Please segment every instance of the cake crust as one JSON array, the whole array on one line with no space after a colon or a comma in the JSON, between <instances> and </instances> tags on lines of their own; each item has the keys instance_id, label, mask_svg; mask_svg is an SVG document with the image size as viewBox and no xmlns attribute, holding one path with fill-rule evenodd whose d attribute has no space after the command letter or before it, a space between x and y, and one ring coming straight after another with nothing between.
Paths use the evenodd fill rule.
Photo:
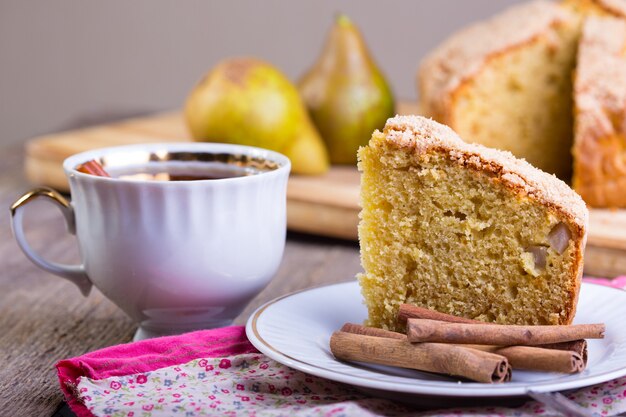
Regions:
<instances>
[{"instance_id":1,"label":"cake crust","mask_svg":"<svg viewBox=\"0 0 626 417\"><path fill-rule=\"evenodd\" d=\"M626 207L626 147L623 143L626 139L626 21L617 17L588 17L584 25L579 51L578 60L579 64L575 75L575 140L573 149L574 161L574 187L590 205L598 207Z\"/></svg>"},{"instance_id":2,"label":"cake crust","mask_svg":"<svg viewBox=\"0 0 626 417\"><path fill-rule=\"evenodd\" d=\"M567 218L576 225L581 234L585 230L588 223L588 211L582 198L566 184L555 176L539 170L524 160L516 158L509 152L485 147L479 144L466 143L450 128L434 121L420 116L397 116L388 120L383 133L391 144L400 147L411 148L418 154L426 153L431 150L438 150L446 153L460 164L479 170L490 172L498 176L504 185L521 195L525 195L543 204L550 206Z\"/></svg>"}]
</instances>

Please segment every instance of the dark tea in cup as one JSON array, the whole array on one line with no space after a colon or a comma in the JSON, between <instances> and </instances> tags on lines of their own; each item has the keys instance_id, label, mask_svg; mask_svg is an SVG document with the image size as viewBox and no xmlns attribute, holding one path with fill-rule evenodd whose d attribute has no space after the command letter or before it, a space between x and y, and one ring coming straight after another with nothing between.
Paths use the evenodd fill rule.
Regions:
<instances>
[{"instance_id":1,"label":"dark tea in cup","mask_svg":"<svg viewBox=\"0 0 626 417\"><path fill-rule=\"evenodd\" d=\"M253 175L276 169L277 165L273 162L264 159L254 158L244 155L217 153L189 153L174 152L164 155L154 154L149 156L149 162L139 164L135 161L120 164L120 161L112 158L104 158L100 161L92 161L100 169L104 170L108 176L118 179L136 181L194 181L228 179ZM99 175L89 170L83 170L77 167L78 171Z\"/></svg>"},{"instance_id":2,"label":"dark tea in cup","mask_svg":"<svg viewBox=\"0 0 626 417\"><path fill-rule=\"evenodd\" d=\"M241 177L245 176L258 174L260 171L233 167L228 167L188 166L169 166L165 164L150 164L148 165L138 166L109 170L112 177L125 180L148 181L190 181L213 180Z\"/></svg>"}]
</instances>

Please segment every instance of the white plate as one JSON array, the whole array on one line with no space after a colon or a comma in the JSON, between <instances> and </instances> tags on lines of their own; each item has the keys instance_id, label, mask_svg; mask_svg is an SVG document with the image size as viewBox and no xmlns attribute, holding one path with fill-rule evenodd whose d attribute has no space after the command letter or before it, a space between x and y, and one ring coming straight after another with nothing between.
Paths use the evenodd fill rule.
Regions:
<instances>
[{"instance_id":1,"label":"white plate","mask_svg":"<svg viewBox=\"0 0 626 417\"><path fill-rule=\"evenodd\" d=\"M600 340L589 340L589 357L587 369L581 373L572 375L514 370L512 382L500 384L488 384L472 382L461 382L451 378L423 372L390 367L342 362L335 359L328 348L331 334L347 322L362 323L367 314L357 282L348 282L300 291L271 301L256 310L247 322L246 329L248 338L257 349L269 357L283 364L307 373L371 390L400 393L463 397L505 397L526 395L529 389L546 392L574 389L603 382L626 375L626 330L623 325L626 318L626 291L619 290L594 284L582 284L575 323L590 323L605 322L607 328L605 338Z\"/></svg>"}]
</instances>

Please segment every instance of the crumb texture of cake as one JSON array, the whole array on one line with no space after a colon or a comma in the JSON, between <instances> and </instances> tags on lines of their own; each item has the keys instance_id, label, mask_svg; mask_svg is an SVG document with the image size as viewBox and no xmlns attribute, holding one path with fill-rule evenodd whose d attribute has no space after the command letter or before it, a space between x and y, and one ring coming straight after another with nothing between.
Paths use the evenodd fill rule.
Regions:
<instances>
[{"instance_id":1,"label":"crumb texture of cake","mask_svg":"<svg viewBox=\"0 0 626 417\"><path fill-rule=\"evenodd\" d=\"M570 10L551 2L535 1L512 7L490 19L476 24L453 35L423 61L418 74L419 95L425 114L451 127L465 140L510 151L518 157L527 159L532 164L563 179L569 179L572 168L570 150L573 136L572 85L571 74L574 68L580 20Z\"/></svg>"},{"instance_id":2,"label":"crumb texture of cake","mask_svg":"<svg viewBox=\"0 0 626 417\"><path fill-rule=\"evenodd\" d=\"M399 331L403 330L396 317L399 305L408 303L450 314L490 322L513 324L567 324L573 320L580 283L588 213L583 200L563 182L504 152L464 142L448 127L419 116L398 116L388 120L383 132L376 131L368 146L359 149L359 168L361 172L361 205L359 235L363 273L358 277L368 311L367 325Z\"/></svg>"},{"instance_id":3,"label":"crumb texture of cake","mask_svg":"<svg viewBox=\"0 0 626 417\"><path fill-rule=\"evenodd\" d=\"M612 17L589 17L585 23L578 53L578 62L575 79L575 140L573 150L574 164L573 187L590 205L596 207L626 207L626 20Z\"/></svg>"}]
</instances>

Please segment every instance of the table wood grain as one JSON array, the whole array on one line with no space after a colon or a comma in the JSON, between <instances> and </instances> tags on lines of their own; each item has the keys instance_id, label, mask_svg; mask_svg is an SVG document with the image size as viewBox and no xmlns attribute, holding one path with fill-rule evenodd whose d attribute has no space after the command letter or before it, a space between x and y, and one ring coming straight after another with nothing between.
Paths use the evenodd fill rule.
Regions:
<instances>
[{"instance_id":1,"label":"table wood grain","mask_svg":"<svg viewBox=\"0 0 626 417\"><path fill-rule=\"evenodd\" d=\"M69 282L38 269L21 253L11 234L8 209L11 203L32 186L26 181L23 171L24 152L21 146L0 148L0 207L4 207L4 216L0 216L0 260L1 264L0 287L0 414L10 416L51 416L63 400L54 366L57 361L108 346L131 341L136 326L95 288L87 298L82 297L77 288ZM255 308L273 298L301 289L332 283L352 280L360 270L358 247L355 242L315 237L301 234L288 234L283 261L279 270L269 285L259 294L236 320L236 324L243 324ZM27 210L26 218L29 242L46 258L60 262L75 263L79 259L75 239L65 231L64 221L58 209L44 202L37 202Z\"/></svg>"}]
</instances>

